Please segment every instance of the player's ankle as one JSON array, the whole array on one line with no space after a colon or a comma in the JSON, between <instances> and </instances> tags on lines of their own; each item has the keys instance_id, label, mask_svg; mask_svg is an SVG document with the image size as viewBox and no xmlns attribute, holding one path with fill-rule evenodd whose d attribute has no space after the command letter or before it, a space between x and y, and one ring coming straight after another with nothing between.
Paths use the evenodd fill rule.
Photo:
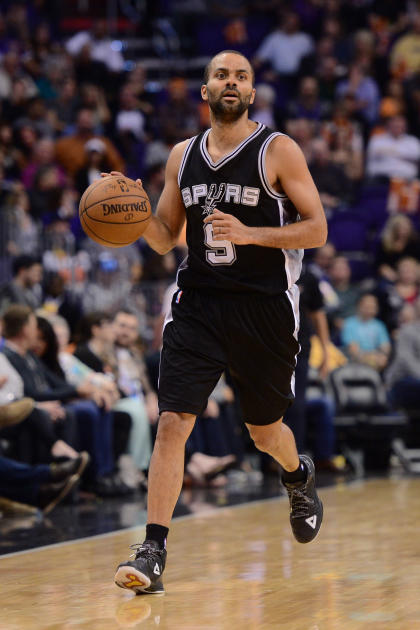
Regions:
<instances>
[{"instance_id":1,"label":"player's ankle","mask_svg":"<svg viewBox=\"0 0 420 630\"><path fill-rule=\"evenodd\" d=\"M145 541L153 541L157 543L161 549L166 548L166 542L169 530L167 527L158 524L152 523L146 525L146 536Z\"/></svg>"}]
</instances>

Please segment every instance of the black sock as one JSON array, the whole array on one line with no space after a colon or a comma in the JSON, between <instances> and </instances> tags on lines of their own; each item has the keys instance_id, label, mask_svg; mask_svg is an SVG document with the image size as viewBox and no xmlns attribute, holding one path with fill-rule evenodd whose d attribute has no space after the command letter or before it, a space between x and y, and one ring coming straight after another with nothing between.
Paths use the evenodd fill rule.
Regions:
<instances>
[{"instance_id":1,"label":"black sock","mask_svg":"<svg viewBox=\"0 0 420 630\"><path fill-rule=\"evenodd\" d=\"M303 483L307 480L308 471L306 466L301 460L298 467L295 471L289 472L285 470L283 471L282 478L283 482L290 484L299 483Z\"/></svg>"},{"instance_id":2,"label":"black sock","mask_svg":"<svg viewBox=\"0 0 420 630\"><path fill-rule=\"evenodd\" d=\"M150 540L154 541L158 543L161 549L166 548L166 540L168 535L169 529L165 527L158 524L146 524L146 540Z\"/></svg>"}]
</instances>

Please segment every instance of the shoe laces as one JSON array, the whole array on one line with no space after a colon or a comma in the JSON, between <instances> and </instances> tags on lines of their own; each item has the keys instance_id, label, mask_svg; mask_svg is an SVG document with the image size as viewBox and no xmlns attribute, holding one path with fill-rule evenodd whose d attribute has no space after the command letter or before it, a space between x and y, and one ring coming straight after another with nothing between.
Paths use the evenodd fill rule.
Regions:
<instances>
[{"instance_id":1,"label":"shoe laces","mask_svg":"<svg viewBox=\"0 0 420 630\"><path fill-rule=\"evenodd\" d=\"M130 545L129 548L135 552L129 556L136 559L141 556L143 558L156 560L157 559L161 560L161 550L156 548L148 543L144 542L145 543L138 543Z\"/></svg>"},{"instance_id":2,"label":"shoe laces","mask_svg":"<svg viewBox=\"0 0 420 630\"><path fill-rule=\"evenodd\" d=\"M298 518L310 516L310 515L313 510L314 500L309 497L305 494L305 489L293 488L286 486L286 487L290 502L290 508L294 518Z\"/></svg>"}]
</instances>

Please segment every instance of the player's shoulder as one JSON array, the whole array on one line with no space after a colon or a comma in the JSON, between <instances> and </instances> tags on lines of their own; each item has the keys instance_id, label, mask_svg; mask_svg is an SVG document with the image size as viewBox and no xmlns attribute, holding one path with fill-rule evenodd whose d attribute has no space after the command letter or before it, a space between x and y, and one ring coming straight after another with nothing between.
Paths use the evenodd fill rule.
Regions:
<instances>
[{"instance_id":1,"label":"player's shoulder","mask_svg":"<svg viewBox=\"0 0 420 630\"><path fill-rule=\"evenodd\" d=\"M168 161L168 165L179 166L181 162L186 149L193 138L189 138L176 144L175 144L170 153Z\"/></svg>"},{"instance_id":2,"label":"player's shoulder","mask_svg":"<svg viewBox=\"0 0 420 630\"><path fill-rule=\"evenodd\" d=\"M267 153L267 157L270 162L272 161L277 165L281 164L283 165L288 164L293 165L297 165L301 163L303 158L303 154L301 149L295 140L293 140L290 136L283 134L274 136L268 147Z\"/></svg>"}]
</instances>

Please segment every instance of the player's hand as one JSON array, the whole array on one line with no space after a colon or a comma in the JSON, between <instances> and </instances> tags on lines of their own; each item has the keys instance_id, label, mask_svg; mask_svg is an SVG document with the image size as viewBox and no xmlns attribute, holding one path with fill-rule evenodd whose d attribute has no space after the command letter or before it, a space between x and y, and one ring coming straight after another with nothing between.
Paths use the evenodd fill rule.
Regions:
<instances>
[{"instance_id":1,"label":"player's hand","mask_svg":"<svg viewBox=\"0 0 420 630\"><path fill-rule=\"evenodd\" d=\"M117 171L111 171L110 173L106 172L101 172L101 177L113 176L118 177L124 177L126 176L122 173ZM142 186L142 181L143 180L139 179L134 180L141 186Z\"/></svg>"},{"instance_id":2,"label":"player's hand","mask_svg":"<svg viewBox=\"0 0 420 630\"><path fill-rule=\"evenodd\" d=\"M215 208L213 213L204 219L204 223L212 223L213 229L213 240L218 241L226 240L239 245L251 244L251 228L250 228L242 223L235 217L229 214L224 213L216 209Z\"/></svg>"}]
</instances>

